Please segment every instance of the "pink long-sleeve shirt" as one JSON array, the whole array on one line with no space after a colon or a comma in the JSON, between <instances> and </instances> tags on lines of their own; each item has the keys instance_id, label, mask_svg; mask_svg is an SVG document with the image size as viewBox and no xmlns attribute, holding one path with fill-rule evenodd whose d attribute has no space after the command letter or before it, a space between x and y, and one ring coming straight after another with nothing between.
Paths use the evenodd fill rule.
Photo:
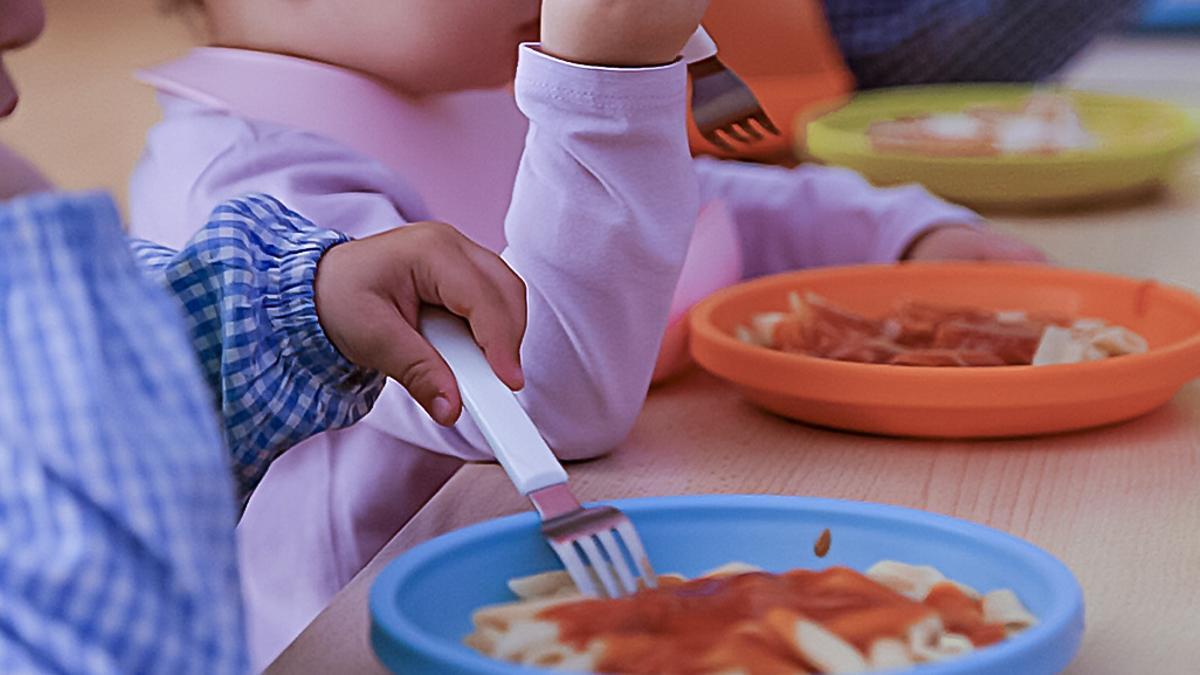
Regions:
<instances>
[{"instance_id":1,"label":"pink long-sleeve shirt","mask_svg":"<svg viewBox=\"0 0 1200 675\"><path fill-rule=\"evenodd\" d=\"M916 235L939 224L975 221L973 213L945 203L916 187L876 190L850 171L811 166L791 170L689 158L684 130L684 67L621 71L567 65L525 46L516 78L517 113L507 92L469 92L419 101L406 100L359 74L294 58L207 48L143 76L158 88L165 119L153 129L131 187L132 230L170 244L185 240L217 202L248 191L268 192L316 223L360 236L434 216L452 223L503 255L529 288L529 323L522 351L527 383L519 398L552 447L565 459L590 457L613 448L627 434L641 407L701 201L713 218L729 217L745 276L815 265L895 260ZM352 428L321 435L283 454L256 491L238 528L254 664L264 665L297 633L458 467L460 461L491 457L469 420L450 430L434 423L392 382L366 420Z\"/></svg>"}]
</instances>

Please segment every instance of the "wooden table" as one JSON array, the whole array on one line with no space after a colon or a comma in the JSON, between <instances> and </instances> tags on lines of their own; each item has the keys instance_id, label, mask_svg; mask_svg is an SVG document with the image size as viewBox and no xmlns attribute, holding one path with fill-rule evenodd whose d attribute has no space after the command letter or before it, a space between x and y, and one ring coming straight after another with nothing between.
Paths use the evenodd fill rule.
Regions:
<instances>
[{"instance_id":1,"label":"wooden table","mask_svg":"<svg viewBox=\"0 0 1200 675\"><path fill-rule=\"evenodd\" d=\"M820 496L898 504L959 516L1013 533L1049 550L1074 570L1085 590L1088 626L1083 647L1069 673L1180 673L1200 671L1200 385L1188 385L1172 404L1134 422L1099 430L1041 438L982 442L896 440L821 430L771 417L746 404L729 388L699 372L653 391L629 440L609 457L569 467L575 489L584 500L699 493L761 493ZM1170 191L1151 200L1051 216L999 216L997 224L1043 246L1063 264L1156 278L1200 290L1200 164L1185 170ZM274 663L269 673L383 673L369 648L366 597L376 575L395 556L428 538L472 523L529 508L496 465L470 465L462 469ZM1114 49L1130 49L1155 62L1167 57L1153 46L1101 46L1093 79L1076 69L1073 80L1127 90L1106 63ZM1200 95L1200 73L1186 73L1192 84L1147 90L1143 72L1118 59L1133 74L1128 82L1165 98ZM1172 55L1200 64L1200 47L1171 45Z\"/></svg>"}]
</instances>

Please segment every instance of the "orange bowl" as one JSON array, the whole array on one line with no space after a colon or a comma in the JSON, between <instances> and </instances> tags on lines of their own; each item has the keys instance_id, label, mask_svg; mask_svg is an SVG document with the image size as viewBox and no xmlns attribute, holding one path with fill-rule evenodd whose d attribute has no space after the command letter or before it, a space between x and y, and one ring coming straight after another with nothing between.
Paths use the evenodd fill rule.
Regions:
<instances>
[{"instance_id":1,"label":"orange bowl","mask_svg":"<svg viewBox=\"0 0 1200 675\"><path fill-rule=\"evenodd\" d=\"M887 435L966 438L1020 436L1075 430L1132 419L1167 403L1182 386L1200 374L1200 297L1160 283L1091 272L1029 265L948 263L828 268L792 272L751 281L722 290L696 306L691 313L691 351L700 366L739 387L751 402L785 417L834 428ZM969 305L998 310L1052 311L1103 319L1141 333L1151 346L1147 353L1069 365L942 368L849 363L778 351L743 343L734 337L735 326L746 325L755 313L785 310L789 291L813 291L844 307L869 315L883 315L899 301L910 299L950 305Z\"/></svg>"}]
</instances>

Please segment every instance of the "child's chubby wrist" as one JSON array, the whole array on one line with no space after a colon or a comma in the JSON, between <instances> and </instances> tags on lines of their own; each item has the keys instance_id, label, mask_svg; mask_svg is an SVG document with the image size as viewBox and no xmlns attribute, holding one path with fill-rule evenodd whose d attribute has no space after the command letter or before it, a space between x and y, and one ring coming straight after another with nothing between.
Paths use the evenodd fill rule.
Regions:
<instances>
[{"instance_id":1,"label":"child's chubby wrist","mask_svg":"<svg viewBox=\"0 0 1200 675\"><path fill-rule=\"evenodd\" d=\"M326 254L338 246L352 240L348 236L333 231L313 230L305 239L303 248L287 252L280 260L277 284L264 303L273 329L284 337L287 348L300 366L312 372L321 374L322 379L338 380L363 374L364 370L351 362L339 351L320 320L317 302L317 277Z\"/></svg>"},{"instance_id":2,"label":"child's chubby wrist","mask_svg":"<svg viewBox=\"0 0 1200 675\"><path fill-rule=\"evenodd\" d=\"M558 52L548 48L544 42L538 43L532 42L522 44L522 49L528 49L544 58L548 59L568 67L605 72L626 73L641 71L671 70L676 68L680 60L679 56L660 60L655 62L618 64L612 63L600 63L584 58L573 58L569 55Z\"/></svg>"},{"instance_id":3,"label":"child's chubby wrist","mask_svg":"<svg viewBox=\"0 0 1200 675\"><path fill-rule=\"evenodd\" d=\"M574 63L614 67L641 67L666 64L675 61L689 35L695 30L708 4L707 0L582 0L542 0L541 33L544 49L549 53Z\"/></svg>"}]
</instances>

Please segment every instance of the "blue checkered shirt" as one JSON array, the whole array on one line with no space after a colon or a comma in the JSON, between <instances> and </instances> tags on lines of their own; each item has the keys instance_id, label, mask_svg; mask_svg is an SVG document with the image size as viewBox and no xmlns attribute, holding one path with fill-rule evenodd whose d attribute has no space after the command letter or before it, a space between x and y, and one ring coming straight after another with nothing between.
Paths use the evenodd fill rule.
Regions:
<instances>
[{"instance_id":1,"label":"blue checkered shirt","mask_svg":"<svg viewBox=\"0 0 1200 675\"><path fill-rule=\"evenodd\" d=\"M825 8L832 32L861 88L941 82L998 81L1035 81L1053 74L1099 34L1132 20L1144 0L825 0Z\"/></svg>"},{"instance_id":2,"label":"blue checkered shirt","mask_svg":"<svg viewBox=\"0 0 1200 675\"><path fill-rule=\"evenodd\" d=\"M247 494L279 451L313 433L351 423L367 411L383 385L382 375L354 368L325 340L314 311L312 283L319 256L345 236L317 228L269 197L253 196L222 204L189 245L177 253L145 242L129 246L110 198L100 194L44 194L0 204L0 673L243 673L247 667L233 534L239 494Z\"/></svg>"}]
</instances>

